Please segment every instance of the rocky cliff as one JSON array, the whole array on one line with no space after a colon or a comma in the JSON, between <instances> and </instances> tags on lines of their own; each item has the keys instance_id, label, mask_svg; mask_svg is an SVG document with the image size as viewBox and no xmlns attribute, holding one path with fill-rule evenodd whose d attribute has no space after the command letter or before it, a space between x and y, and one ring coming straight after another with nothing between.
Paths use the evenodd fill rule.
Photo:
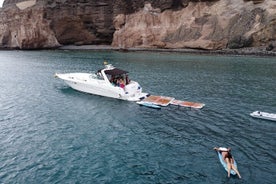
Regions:
<instances>
[{"instance_id":1,"label":"rocky cliff","mask_svg":"<svg viewBox=\"0 0 276 184\"><path fill-rule=\"evenodd\" d=\"M21 2L14 4L8 4L7 6L7 1L4 1L4 7L0 11L0 48L15 48L26 49L49 48L56 47L60 45L57 40L50 26L50 22L45 19L43 13L44 8L42 4L38 3L34 5L35 1Z\"/></svg>"},{"instance_id":2,"label":"rocky cliff","mask_svg":"<svg viewBox=\"0 0 276 184\"><path fill-rule=\"evenodd\" d=\"M47 0L5 0L3 6L0 10L0 47L5 48L36 49L57 47L61 45L66 45L73 44L77 45L94 44L109 44L114 47L125 48L191 48L213 50L229 48L258 47L266 47L271 50L275 47L276 33L276 0L270 0L162 0Z\"/></svg>"},{"instance_id":3,"label":"rocky cliff","mask_svg":"<svg viewBox=\"0 0 276 184\"><path fill-rule=\"evenodd\" d=\"M252 2L246 2L239 0L219 0L221 1L189 2L187 6L176 11L170 9L162 11L158 8L153 8L149 2L139 11L129 15L121 14L114 18L115 31L113 41L113 46L126 47L147 47L170 48L186 48L209 49L239 48L251 46L262 46L273 42L276 38L276 1L268 0L255 4Z\"/></svg>"}]
</instances>

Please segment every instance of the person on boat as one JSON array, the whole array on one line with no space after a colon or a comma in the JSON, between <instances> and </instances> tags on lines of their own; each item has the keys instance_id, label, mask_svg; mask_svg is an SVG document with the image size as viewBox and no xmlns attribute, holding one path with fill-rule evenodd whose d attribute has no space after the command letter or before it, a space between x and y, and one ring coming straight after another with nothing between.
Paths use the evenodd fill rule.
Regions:
<instances>
[{"instance_id":1,"label":"person on boat","mask_svg":"<svg viewBox=\"0 0 276 184\"><path fill-rule=\"evenodd\" d=\"M114 86L118 85L117 84L117 80L113 75L110 80L111 84Z\"/></svg>"},{"instance_id":2,"label":"person on boat","mask_svg":"<svg viewBox=\"0 0 276 184\"><path fill-rule=\"evenodd\" d=\"M220 148L215 147L214 150L220 152L222 155L223 160L226 162L228 171L228 177L230 177L230 172L232 168L237 174L240 179L241 177L241 176L238 170L235 166L234 163L234 159L231 153L231 148L226 148L218 147Z\"/></svg>"},{"instance_id":3,"label":"person on boat","mask_svg":"<svg viewBox=\"0 0 276 184\"><path fill-rule=\"evenodd\" d=\"M127 74L125 78L126 82L126 84L127 86L130 82L130 80Z\"/></svg>"},{"instance_id":4,"label":"person on boat","mask_svg":"<svg viewBox=\"0 0 276 184\"><path fill-rule=\"evenodd\" d=\"M260 116L262 116L261 112L259 111L257 111Z\"/></svg>"},{"instance_id":5,"label":"person on boat","mask_svg":"<svg viewBox=\"0 0 276 184\"><path fill-rule=\"evenodd\" d=\"M122 88L126 87L125 86L124 80L121 78L119 80L119 86Z\"/></svg>"}]
</instances>

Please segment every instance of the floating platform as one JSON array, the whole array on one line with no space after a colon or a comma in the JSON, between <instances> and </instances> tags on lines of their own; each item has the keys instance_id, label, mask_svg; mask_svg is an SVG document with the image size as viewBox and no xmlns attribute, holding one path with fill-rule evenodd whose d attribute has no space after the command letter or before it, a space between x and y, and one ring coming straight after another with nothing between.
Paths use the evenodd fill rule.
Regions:
<instances>
[{"instance_id":1,"label":"floating platform","mask_svg":"<svg viewBox=\"0 0 276 184\"><path fill-rule=\"evenodd\" d=\"M185 101L177 100L174 99L171 103L173 105L181 106L184 107L188 107L192 108L199 109L203 108L205 105L206 104L194 102Z\"/></svg>"},{"instance_id":2,"label":"floating platform","mask_svg":"<svg viewBox=\"0 0 276 184\"><path fill-rule=\"evenodd\" d=\"M150 96L142 100L142 102L146 102L151 103L157 105L163 106L167 106L175 99L172 97L160 96L150 95Z\"/></svg>"},{"instance_id":3,"label":"floating platform","mask_svg":"<svg viewBox=\"0 0 276 184\"><path fill-rule=\"evenodd\" d=\"M138 103L138 104L143 105L142 103L144 103L148 105L149 106L148 104L153 105L162 106L164 107L170 105L170 104L173 105L184 107L188 107L198 109L202 109L205 105L206 104L195 102L191 102L187 101L177 100L175 98L171 97L163 96L151 95L149 96Z\"/></svg>"}]
</instances>

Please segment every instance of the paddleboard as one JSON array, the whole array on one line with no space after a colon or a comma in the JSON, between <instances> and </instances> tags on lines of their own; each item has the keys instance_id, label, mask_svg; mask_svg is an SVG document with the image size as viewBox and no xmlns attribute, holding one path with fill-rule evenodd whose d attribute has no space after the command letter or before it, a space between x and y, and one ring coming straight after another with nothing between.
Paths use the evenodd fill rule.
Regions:
<instances>
[{"instance_id":1,"label":"paddleboard","mask_svg":"<svg viewBox=\"0 0 276 184\"><path fill-rule=\"evenodd\" d=\"M217 151L220 162L226 171L228 172L227 165L225 161L223 159L222 154L218 151ZM232 168L230 172L232 175L236 175L236 173ZM237 164L234 158L234 165L237 169Z\"/></svg>"},{"instance_id":2,"label":"paddleboard","mask_svg":"<svg viewBox=\"0 0 276 184\"><path fill-rule=\"evenodd\" d=\"M145 106L151 108L160 109L162 108L158 105L153 104L153 103L141 101L139 101L135 103L137 103L137 104Z\"/></svg>"}]
</instances>

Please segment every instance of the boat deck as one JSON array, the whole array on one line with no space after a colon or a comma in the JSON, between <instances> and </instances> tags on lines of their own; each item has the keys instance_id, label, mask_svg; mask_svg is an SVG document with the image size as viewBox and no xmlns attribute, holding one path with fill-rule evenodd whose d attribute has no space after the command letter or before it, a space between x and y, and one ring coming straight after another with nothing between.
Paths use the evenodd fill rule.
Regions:
<instances>
[{"instance_id":1,"label":"boat deck","mask_svg":"<svg viewBox=\"0 0 276 184\"><path fill-rule=\"evenodd\" d=\"M174 100L170 103L173 105L176 105L184 107L189 107L199 109L203 108L205 105L206 104L194 102L184 101L178 100Z\"/></svg>"}]
</instances>

